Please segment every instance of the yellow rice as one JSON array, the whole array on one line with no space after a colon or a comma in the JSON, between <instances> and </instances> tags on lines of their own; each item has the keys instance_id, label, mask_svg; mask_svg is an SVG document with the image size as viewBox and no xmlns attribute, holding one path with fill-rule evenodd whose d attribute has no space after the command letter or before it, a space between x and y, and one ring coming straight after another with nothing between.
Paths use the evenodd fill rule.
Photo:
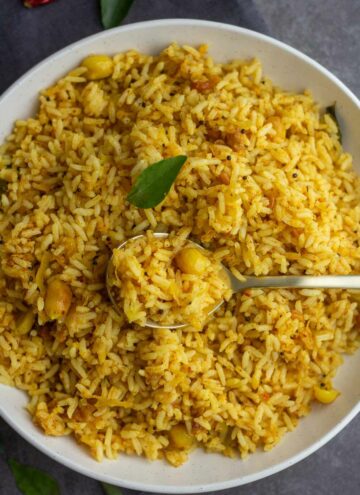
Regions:
<instances>
[{"instance_id":1,"label":"yellow rice","mask_svg":"<svg viewBox=\"0 0 360 495\"><path fill-rule=\"evenodd\" d=\"M342 149L333 120L313 101L310 93L292 94L276 87L263 74L259 60L216 63L206 54L206 48L171 45L156 57L131 51L115 55L112 77L89 82L82 66L40 94L38 115L16 123L13 132L0 151L0 178L9 182L0 202L0 382L25 390L29 396L28 412L47 435L72 435L99 460L122 453L142 455L150 459L165 458L175 466L185 461L192 444L231 456L238 454L245 457L259 447L269 450L309 412L316 385L329 387L344 352L353 352L359 345L359 322L358 295L339 290L248 290L225 303L201 332L191 327L175 330L141 328L115 312L106 295L104 274L111 251L130 236L157 230L177 231L182 227L238 274L347 274L360 272L359 228L360 224L359 180L352 170L352 157ZM151 163L180 153L189 157L165 201L155 209L143 210L127 204L126 196L139 173ZM48 321L45 309L48 286L54 275L72 289L72 306L65 321ZM177 424L186 430L195 443L174 444L170 436ZM29 323L36 316L34 325L28 331L19 318L24 312Z\"/></svg>"},{"instance_id":2,"label":"yellow rice","mask_svg":"<svg viewBox=\"0 0 360 495\"><path fill-rule=\"evenodd\" d=\"M184 273L177 265L176 257L194 245L187 239L191 229L187 228L165 238L156 238L150 230L145 236L131 240L124 246L114 250L110 271L112 275L108 277L111 293L117 307L124 312L128 321L137 323L143 327L147 322L155 323L160 326L188 324L200 331L208 318L208 314L214 310L224 299L228 300L232 295L229 281L226 274L210 252L204 250L203 260L207 261L207 266L202 267L201 273Z\"/></svg>"}]
</instances>

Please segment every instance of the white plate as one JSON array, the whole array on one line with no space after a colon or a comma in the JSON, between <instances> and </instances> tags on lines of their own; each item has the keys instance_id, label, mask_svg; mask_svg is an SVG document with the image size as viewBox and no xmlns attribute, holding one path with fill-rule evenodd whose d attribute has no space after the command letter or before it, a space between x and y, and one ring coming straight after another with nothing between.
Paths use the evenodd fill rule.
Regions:
<instances>
[{"instance_id":1,"label":"white plate","mask_svg":"<svg viewBox=\"0 0 360 495\"><path fill-rule=\"evenodd\" d=\"M36 108L36 100L39 90L51 84L81 61L84 56L90 53L114 53L132 48L149 53L156 53L173 41L194 45L206 42L210 45L210 54L218 61L224 61L234 58L258 57L263 62L265 73L283 88L299 91L309 88L321 104L326 105L336 102L344 138L344 147L353 154L359 168L360 142L357 137L360 126L360 102L338 79L317 63L299 52L280 42L255 32L233 26L205 21L177 19L145 22L121 27L92 36L70 46L51 56L19 79L0 99L0 142L11 130L14 120L32 115ZM360 360L358 356L346 359L335 380L335 385L342 393L333 405L326 406L314 406L311 414L301 421L295 432L287 434L280 444L269 453L257 452L245 462L226 458L215 454L206 454L200 449L192 454L188 463L176 469L163 462L149 462L141 458L122 455L115 461L105 461L101 464L93 460L86 451L70 438L47 437L34 426L24 408L27 399L22 393L14 389L0 385L0 414L16 431L32 444L57 461L85 475L116 485L144 491L171 493L191 493L217 490L248 483L277 472L301 460L323 445L341 430L360 410Z\"/></svg>"}]
</instances>

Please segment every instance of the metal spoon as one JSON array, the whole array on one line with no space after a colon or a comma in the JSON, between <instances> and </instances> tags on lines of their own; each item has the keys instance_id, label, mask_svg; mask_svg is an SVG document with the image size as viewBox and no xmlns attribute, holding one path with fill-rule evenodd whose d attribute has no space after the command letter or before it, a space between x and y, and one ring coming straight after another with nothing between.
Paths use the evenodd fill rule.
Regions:
<instances>
[{"instance_id":1,"label":"metal spoon","mask_svg":"<svg viewBox=\"0 0 360 495\"><path fill-rule=\"evenodd\" d=\"M258 277L254 276L247 276L242 280L237 279L228 268L221 264L222 268L227 276L233 293L234 294L250 288L272 288L321 289L360 289L360 275L336 275L314 276L303 275L299 276L286 276L288 275ZM111 277L114 269L113 264L113 255L108 262L106 277L106 284L109 297L116 310L121 313L122 312L114 298L111 291ZM163 328L174 329L184 327L188 325L183 323L171 325L159 325L158 323L148 320L144 326L155 328ZM129 242L145 236L142 234L130 238L118 246L116 250L121 249ZM165 238L170 235L167 233L153 233L154 237L159 238ZM224 303L221 301L209 312L209 316L216 311ZM198 249L205 250L202 246L195 242L191 241Z\"/></svg>"}]
</instances>

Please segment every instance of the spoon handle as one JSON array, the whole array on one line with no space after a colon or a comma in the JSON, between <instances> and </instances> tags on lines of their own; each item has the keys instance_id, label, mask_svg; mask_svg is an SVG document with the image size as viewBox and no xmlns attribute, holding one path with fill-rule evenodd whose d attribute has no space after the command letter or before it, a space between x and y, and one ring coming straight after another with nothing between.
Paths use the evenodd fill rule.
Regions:
<instances>
[{"instance_id":1,"label":"spoon handle","mask_svg":"<svg viewBox=\"0 0 360 495\"><path fill-rule=\"evenodd\" d=\"M328 289L332 288L345 289L360 289L360 275L329 275L325 276L282 276L246 277L246 281L240 281L236 279L232 278L232 287L234 292L238 292L248 288L276 288L321 289Z\"/></svg>"}]
</instances>

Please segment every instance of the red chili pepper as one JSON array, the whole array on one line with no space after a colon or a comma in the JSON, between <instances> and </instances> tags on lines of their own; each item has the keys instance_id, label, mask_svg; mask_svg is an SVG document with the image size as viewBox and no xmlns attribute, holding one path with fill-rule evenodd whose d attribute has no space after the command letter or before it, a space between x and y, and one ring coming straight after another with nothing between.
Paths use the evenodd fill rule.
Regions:
<instances>
[{"instance_id":1,"label":"red chili pepper","mask_svg":"<svg viewBox=\"0 0 360 495\"><path fill-rule=\"evenodd\" d=\"M55 0L25 0L24 2L24 6L30 8L35 7L53 2Z\"/></svg>"}]
</instances>

